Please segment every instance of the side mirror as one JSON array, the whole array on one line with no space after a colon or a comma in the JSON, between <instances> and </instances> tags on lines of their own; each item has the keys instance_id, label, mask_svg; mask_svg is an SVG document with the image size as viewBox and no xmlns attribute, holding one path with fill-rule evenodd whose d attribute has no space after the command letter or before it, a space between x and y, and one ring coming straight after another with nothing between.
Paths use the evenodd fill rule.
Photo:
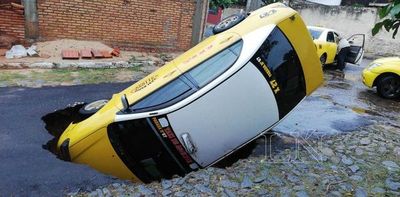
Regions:
<instances>
[{"instance_id":1,"label":"side mirror","mask_svg":"<svg viewBox=\"0 0 400 197\"><path fill-rule=\"evenodd\" d=\"M129 103L127 98L125 94L121 96L121 102L123 107L121 111L124 112L129 112Z\"/></svg>"},{"instance_id":2,"label":"side mirror","mask_svg":"<svg viewBox=\"0 0 400 197\"><path fill-rule=\"evenodd\" d=\"M349 44L354 44L354 41L349 41Z\"/></svg>"}]
</instances>

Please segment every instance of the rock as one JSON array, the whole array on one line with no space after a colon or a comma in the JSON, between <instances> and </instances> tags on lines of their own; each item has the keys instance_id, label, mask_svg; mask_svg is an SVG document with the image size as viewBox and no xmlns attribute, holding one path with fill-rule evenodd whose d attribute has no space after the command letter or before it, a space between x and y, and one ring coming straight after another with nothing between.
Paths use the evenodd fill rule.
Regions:
<instances>
[{"instance_id":1,"label":"rock","mask_svg":"<svg viewBox=\"0 0 400 197\"><path fill-rule=\"evenodd\" d=\"M343 156L341 160L343 164L344 163L346 165L352 165L353 164L353 160L350 158L346 156Z\"/></svg>"},{"instance_id":2,"label":"rock","mask_svg":"<svg viewBox=\"0 0 400 197\"><path fill-rule=\"evenodd\" d=\"M386 192L385 189L378 187L376 187L372 189L371 192L375 194L384 194Z\"/></svg>"},{"instance_id":3,"label":"rock","mask_svg":"<svg viewBox=\"0 0 400 197\"><path fill-rule=\"evenodd\" d=\"M230 190L225 188L224 191L225 194L229 197L236 197L236 195Z\"/></svg>"},{"instance_id":4,"label":"rock","mask_svg":"<svg viewBox=\"0 0 400 197\"><path fill-rule=\"evenodd\" d=\"M27 51L24 46L20 45L14 45L10 50L6 52L6 58L8 59L17 58L26 57L28 55L27 52Z\"/></svg>"},{"instance_id":5,"label":"rock","mask_svg":"<svg viewBox=\"0 0 400 197\"><path fill-rule=\"evenodd\" d=\"M386 161L388 160L382 162L382 164L390 171L396 171L400 169L399 164L398 166L395 162L391 161Z\"/></svg>"},{"instance_id":6,"label":"rock","mask_svg":"<svg viewBox=\"0 0 400 197\"><path fill-rule=\"evenodd\" d=\"M307 197L310 196L306 193L308 192L303 191L299 191L295 193L295 196L298 197Z\"/></svg>"},{"instance_id":7,"label":"rock","mask_svg":"<svg viewBox=\"0 0 400 197\"><path fill-rule=\"evenodd\" d=\"M96 189L97 195L99 197L104 197L102 190L98 189Z\"/></svg>"},{"instance_id":8,"label":"rock","mask_svg":"<svg viewBox=\"0 0 400 197\"><path fill-rule=\"evenodd\" d=\"M349 177L351 180L358 181L358 182L363 180L363 177L362 177L358 175L353 175Z\"/></svg>"},{"instance_id":9,"label":"rock","mask_svg":"<svg viewBox=\"0 0 400 197\"><path fill-rule=\"evenodd\" d=\"M364 154L364 152L361 148L356 148L355 150L355 154L358 156L362 156L360 155Z\"/></svg>"},{"instance_id":10,"label":"rock","mask_svg":"<svg viewBox=\"0 0 400 197\"><path fill-rule=\"evenodd\" d=\"M340 159L339 157L334 156L329 159L335 164L339 164L341 160Z\"/></svg>"},{"instance_id":11,"label":"rock","mask_svg":"<svg viewBox=\"0 0 400 197\"><path fill-rule=\"evenodd\" d=\"M364 188L358 187L355 191L355 197L367 197L367 193Z\"/></svg>"},{"instance_id":12,"label":"rock","mask_svg":"<svg viewBox=\"0 0 400 197\"><path fill-rule=\"evenodd\" d=\"M241 188L250 188L254 185L253 184L249 177L248 176L244 176L244 177L241 183Z\"/></svg>"},{"instance_id":13,"label":"rock","mask_svg":"<svg viewBox=\"0 0 400 197\"><path fill-rule=\"evenodd\" d=\"M262 176L258 176L260 177L256 177L253 181L255 183L259 183L263 182L266 178Z\"/></svg>"},{"instance_id":14,"label":"rock","mask_svg":"<svg viewBox=\"0 0 400 197\"><path fill-rule=\"evenodd\" d=\"M105 197L111 197L112 195L110 191L109 192L108 188L103 188L102 192L104 193Z\"/></svg>"},{"instance_id":15,"label":"rock","mask_svg":"<svg viewBox=\"0 0 400 197\"><path fill-rule=\"evenodd\" d=\"M328 148L329 147L325 147L321 149L320 148L321 153L325 155L326 156L331 157L335 155L332 149Z\"/></svg>"},{"instance_id":16,"label":"rock","mask_svg":"<svg viewBox=\"0 0 400 197\"><path fill-rule=\"evenodd\" d=\"M187 195L183 192L181 191L177 191L179 192L175 192L174 195L174 196L179 197L183 197Z\"/></svg>"},{"instance_id":17,"label":"rock","mask_svg":"<svg viewBox=\"0 0 400 197\"><path fill-rule=\"evenodd\" d=\"M194 187L199 191L202 193L212 194L213 192L212 190L208 188L201 184L196 184Z\"/></svg>"},{"instance_id":18,"label":"rock","mask_svg":"<svg viewBox=\"0 0 400 197\"><path fill-rule=\"evenodd\" d=\"M40 56L39 55L36 50L37 50L37 47L33 45L26 50L28 55L31 56L36 57Z\"/></svg>"},{"instance_id":19,"label":"rock","mask_svg":"<svg viewBox=\"0 0 400 197\"><path fill-rule=\"evenodd\" d=\"M87 197L97 197L98 195L97 191L93 191L87 195L89 196Z\"/></svg>"},{"instance_id":20,"label":"rock","mask_svg":"<svg viewBox=\"0 0 400 197\"><path fill-rule=\"evenodd\" d=\"M367 145L371 143L371 140L368 138L363 138L360 140L360 144L363 145Z\"/></svg>"},{"instance_id":21,"label":"rock","mask_svg":"<svg viewBox=\"0 0 400 197\"><path fill-rule=\"evenodd\" d=\"M222 180L221 182L220 180L220 184L222 187L231 188L238 188L239 186L239 184L238 183L227 180Z\"/></svg>"},{"instance_id":22,"label":"rock","mask_svg":"<svg viewBox=\"0 0 400 197\"><path fill-rule=\"evenodd\" d=\"M268 177L265 181L266 184L274 186L283 186L284 184L284 183L279 177L273 176L272 177Z\"/></svg>"},{"instance_id":23,"label":"rock","mask_svg":"<svg viewBox=\"0 0 400 197\"><path fill-rule=\"evenodd\" d=\"M390 190L397 191L395 190L400 190L400 182L396 182L391 179L392 178L388 178L385 180L385 184L387 188L388 187Z\"/></svg>"},{"instance_id":24,"label":"rock","mask_svg":"<svg viewBox=\"0 0 400 197\"><path fill-rule=\"evenodd\" d=\"M283 197L290 197L291 195L292 190L290 188L282 187L284 188L280 188L280 196Z\"/></svg>"},{"instance_id":25,"label":"rock","mask_svg":"<svg viewBox=\"0 0 400 197\"><path fill-rule=\"evenodd\" d=\"M393 152L396 156L400 157L400 147L395 147L397 148L394 148Z\"/></svg>"},{"instance_id":26,"label":"rock","mask_svg":"<svg viewBox=\"0 0 400 197\"><path fill-rule=\"evenodd\" d=\"M342 197L342 194L338 191L332 191L328 193L328 196L341 197Z\"/></svg>"},{"instance_id":27,"label":"rock","mask_svg":"<svg viewBox=\"0 0 400 197\"><path fill-rule=\"evenodd\" d=\"M360 168L356 165L351 165L353 166L349 166L349 168L353 173L357 172Z\"/></svg>"},{"instance_id":28,"label":"rock","mask_svg":"<svg viewBox=\"0 0 400 197\"><path fill-rule=\"evenodd\" d=\"M154 192L149 189L143 185L139 185L138 188L138 192L146 196L152 195Z\"/></svg>"},{"instance_id":29,"label":"rock","mask_svg":"<svg viewBox=\"0 0 400 197\"><path fill-rule=\"evenodd\" d=\"M340 191L341 189L344 193L346 192L350 192L354 189L353 188L352 184L348 183L342 183L339 185Z\"/></svg>"},{"instance_id":30,"label":"rock","mask_svg":"<svg viewBox=\"0 0 400 197\"><path fill-rule=\"evenodd\" d=\"M290 174L289 174L287 178L290 182L295 183L300 182L300 180L297 176Z\"/></svg>"},{"instance_id":31,"label":"rock","mask_svg":"<svg viewBox=\"0 0 400 197\"><path fill-rule=\"evenodd\" d=\"M121 184L117 183L113 183L112 185L114 188L118 188L121 187Z\"/></svg>"},{"instance_id":32,"label":"rock","mask_svg":"<svg viewBox=\"0 0 400 197\"><path fill-rule=\"evenodd\" d=\"M172 191L170 190L165 190L162 192L162 196L168 196L172 194Z\"/></svg>"},{"instance_id":33,"label":"rock","mask_svg":"<svg viewBox=\"0 0 400 197\"><path fill-rule=\"evenodd\" d=\"M161 182L162 187L164 190L169 189L172 185L172 181L163 179Z\"/></svg>"}]
</instances>

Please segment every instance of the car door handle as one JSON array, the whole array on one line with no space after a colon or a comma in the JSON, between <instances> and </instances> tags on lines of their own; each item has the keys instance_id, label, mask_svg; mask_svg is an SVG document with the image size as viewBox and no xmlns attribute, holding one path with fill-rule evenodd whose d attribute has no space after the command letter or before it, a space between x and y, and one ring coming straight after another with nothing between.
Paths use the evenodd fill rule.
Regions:
<instances>
[{"instance_id":1,"label":"car door handle","mask_svg":"<svg viewBox=\"0 0 400 197\"><path fill-rule=\"evenodd\" d=\"M186 150L189 154L192 154L196 152L197 150L197 149L193 143L189 134L190 133L183 133L181 136L181 138L183 142L183 144Z\"/></svg>"}]
</instances>

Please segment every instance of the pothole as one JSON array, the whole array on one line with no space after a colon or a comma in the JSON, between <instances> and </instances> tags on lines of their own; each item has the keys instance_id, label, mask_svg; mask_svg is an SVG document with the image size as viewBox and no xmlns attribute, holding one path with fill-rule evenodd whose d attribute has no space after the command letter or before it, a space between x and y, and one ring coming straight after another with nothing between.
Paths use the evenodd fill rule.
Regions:
<instances>
[{"instance_id":1,"label":"pothole","mask_svg":"<svg viewBox=\"0 0 400 197\"><path fill-rule=\"evenodd\" d=\"M59 153L57 150L57 146L58 140L67 127L72 123L80 122L88 117L81 114L77 112L86 104L82 102L77 102L68 106L64 109L58 110L54 112L47 114L40 119L45 123L45 127L49 134L53 136L53 139L49 140L47 143L42 145L42 148L48 150L54 154L59 158Z\"/></svg>"}]
</instances>

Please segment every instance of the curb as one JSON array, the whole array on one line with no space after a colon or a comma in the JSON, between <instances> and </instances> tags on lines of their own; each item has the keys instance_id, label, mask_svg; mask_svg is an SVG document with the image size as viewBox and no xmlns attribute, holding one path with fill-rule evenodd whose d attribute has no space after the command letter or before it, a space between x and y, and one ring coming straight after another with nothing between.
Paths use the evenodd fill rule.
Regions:
<instances>
[{"instance_id":1,"label":"curb","mask_svg":"<svg viewBox=\"0 0 400 197\"><path fill-rule=\"evenodd\" d=\"M19 69L34 68L47 69L68 68L91 68L95 69L100 68L98 69L105 68L129 68L141 66L150 66L155 65L155 61L143 61L131 62L127 61L109 62L92 62L88 61L90 62L63 62L59 63L51 62L43 62L29 63L25 62L17 63L4 63L0 62L0 69Z\"/></svg>"}]
</instances>

